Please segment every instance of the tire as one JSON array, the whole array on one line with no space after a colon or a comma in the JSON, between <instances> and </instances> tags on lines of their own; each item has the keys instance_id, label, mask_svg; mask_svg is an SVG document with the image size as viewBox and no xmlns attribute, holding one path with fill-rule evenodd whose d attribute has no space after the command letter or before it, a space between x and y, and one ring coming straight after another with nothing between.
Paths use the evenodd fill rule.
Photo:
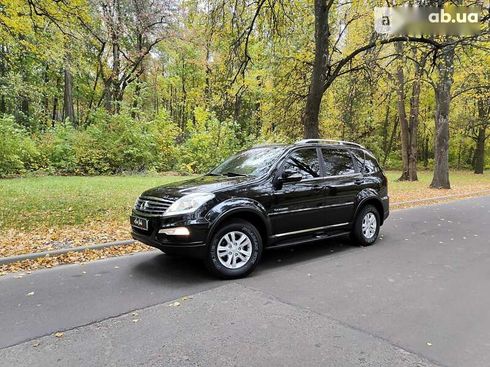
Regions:
<instances>
[{"instance_id":1,"label":"tire","mask_svg":"<svg viewBox=\"0 0 490 367\"><path fill-rule=\"evenodd\" d=\"M255 268L260 260L263 247L261 235L255 226L246 221L237 219L224 224L214 233L207 249L206 264L207 268L214 274L223 279L234 279L244 277L251 273Z\"/></svg>"},{"instance_id":2,"label":"tire","mask_svg":"<svg viewBox=\"0 0 490 367\"><path fill-rule=\"evenodd\" d=\"M378 237L380 228L380 215L378 211L373 205L367 205L362 207L357 216L355 220L353 228L351 233L351 237L354 242L361 246L369 246L375 243Z\"/></svg>"}]
</instances>

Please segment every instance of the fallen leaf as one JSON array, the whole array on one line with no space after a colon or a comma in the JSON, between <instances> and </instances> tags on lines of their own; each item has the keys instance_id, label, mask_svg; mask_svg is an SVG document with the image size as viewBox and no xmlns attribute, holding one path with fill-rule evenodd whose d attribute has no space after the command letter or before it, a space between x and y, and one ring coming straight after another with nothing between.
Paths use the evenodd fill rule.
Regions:
<instances>
[{"instance_id":1,"label":"fallen leaf","mask_svg":"<svg viewBox=\"0 0 490 367\"><path fill-rule=\"evenodd\" d=\"M54 335L55 337L60 338L64 336L64 333L62 332L56 332Z\"/></svg>"},{"instance_id":2,"label":"fallen leaf","mask_svg":"<svg viewBox=\"0 0 490 367\"><path fill-rule=\"evenodd\" d=\"M177 307L181 305L180 302L176 301L168 305L170 307Z\"/></svg>"}]
</instances>

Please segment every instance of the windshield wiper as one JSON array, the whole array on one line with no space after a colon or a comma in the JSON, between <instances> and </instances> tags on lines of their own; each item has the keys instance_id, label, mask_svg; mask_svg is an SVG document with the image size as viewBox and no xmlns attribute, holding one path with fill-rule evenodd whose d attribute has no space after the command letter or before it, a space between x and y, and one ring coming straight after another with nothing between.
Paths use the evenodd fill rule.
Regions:
<instances>
[{"instance_id":1,"label":"windshield wiper","mask_svg":"<svg viewBox=\"0 0 490 367\"><path fill-rule=\"evenodd\" d=\"M249 175L245 174L238 173L232 172L225 172L223 175L230 177L246 177Z\"/></svg>"}]
</instances>

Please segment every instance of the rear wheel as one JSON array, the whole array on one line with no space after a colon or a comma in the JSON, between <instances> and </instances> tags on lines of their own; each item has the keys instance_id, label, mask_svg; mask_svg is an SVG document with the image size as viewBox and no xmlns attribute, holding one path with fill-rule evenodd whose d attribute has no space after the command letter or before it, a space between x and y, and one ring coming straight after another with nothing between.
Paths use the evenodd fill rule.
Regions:
<instances>
[{"instance_id":1,"label":"rear wheel","mask_svg":"<svg viewBox=\"0 0 490 367\"><path fill-rule=\"evenodd\" d=\"M370 205L365 205L359 212L355 220L354 226L351 235L352 239L357 243L362 246L368 246L373 244L377 239L379 234L380 226L380 216L378 210L374 206Z\"/></svg>"},{"instance_id":2,"label":"rear wheel","mask_svg":"<svg viewBox=\"0 0 490 367\"><path fill-rule=\"evenodd\" d=\"M262 251L262 240L260 234L254 225L244 220L233 220L225 224L215 232L208 247L208 253L206 259L206 264L209 270L218 276L225 279L231 279L243 277L249 274L254 270L260 259Z\"/></svg>"}]
</instances>

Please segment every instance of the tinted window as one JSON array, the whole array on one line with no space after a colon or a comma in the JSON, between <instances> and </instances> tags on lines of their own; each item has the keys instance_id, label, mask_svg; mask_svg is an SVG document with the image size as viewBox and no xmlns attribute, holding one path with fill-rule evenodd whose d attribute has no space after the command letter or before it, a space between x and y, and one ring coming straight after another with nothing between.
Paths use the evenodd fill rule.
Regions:
<instances>
[{"instance_id":1,"label":"tinted window","mask_svg":"<svg viewBox=\"0 0 490 367\"><path fill-rule=\"evenodd\" d=\"M374 173L379 171L380 169L376 160L373 156L367 153L365 154L364 173Z\"/></svg>"},{"instance_id":2,"label":"tinted window","mask_svg":"<svg viewBox=\"0 0 490 367\"><path fill-rule=\"evenodd\" d=\"M364 152L358 149L352 149L351 152L353 156L355 164L356 164L359 172L364 172Z\"/></svg>"},{"instance_id":3,"label":"tinted window","mask_svg":"<svg viewBox=\"0 0 490 367\"><path fill-rule=\"evenodd\" d=\"M246 175L259 176L266 173L284 151L284 147L280 146L276 147L267 147L255 148L241 152L231 157L209 173L213 175Z\"/></svg>"},{"instance_id":4,"label":"tinted window","mask_svg":"<svg viewBox=\"0 0 490 367\"><path fill-rule=\"evenodd\" d=\"M325 167L325 176L333 176L350 174L355 173L355 170L352 158L348 150L340 149L322 149L324 159Z\"/></svg>"},{"instance_id":5,"label":"tinted window","mask_svg":"<svg viewBox=\"0 0 490 367\"><path fill-rule=\"evenodd\" d=\"M301 174L304 179L319 177L320 175L319 163L317 155L316 149L302 149L293 152L288 158L286 162L284 167L284 171L292 171Z\"/></svg>"}]
</instances>

